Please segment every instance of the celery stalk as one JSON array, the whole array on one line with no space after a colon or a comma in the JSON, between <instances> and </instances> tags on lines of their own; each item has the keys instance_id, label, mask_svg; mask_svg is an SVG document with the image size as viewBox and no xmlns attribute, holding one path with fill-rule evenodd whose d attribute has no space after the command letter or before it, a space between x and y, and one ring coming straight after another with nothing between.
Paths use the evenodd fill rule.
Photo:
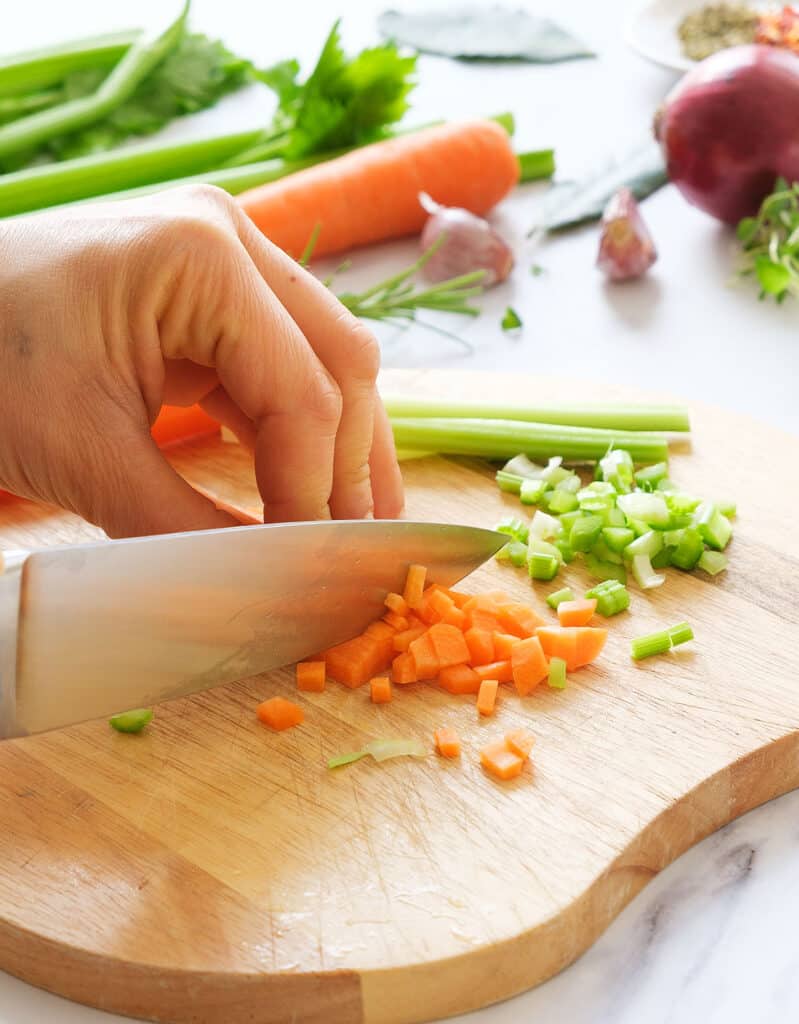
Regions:
<instances>
[{"instance_id":1,"label":"celery stalk","mask_svg":"<svg viewBox=\"0 0 799 1024\"><path fill-rule=\"evenodd\" d=\"M141 35L140 30L127 30L75 40L37 50L17 53L0 59L0 97L17 96L48 88L61 82L67 75L80 70L114 66L125 54Z\"/></svg>"}]
</instances>

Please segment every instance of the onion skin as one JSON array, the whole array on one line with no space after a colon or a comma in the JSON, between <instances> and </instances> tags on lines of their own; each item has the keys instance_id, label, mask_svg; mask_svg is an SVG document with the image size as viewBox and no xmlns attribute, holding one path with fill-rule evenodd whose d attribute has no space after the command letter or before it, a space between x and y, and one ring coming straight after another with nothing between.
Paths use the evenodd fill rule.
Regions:
<instances>
[{"instance_id":1,"label":"onion skin","mask_svg":"<svg viewBox=\"0 0 799 1024\"><path fill-rule=\"evenodd\" d=\"M736 224L741 218L756 214L761 202L773 189L777 176L792 182L799 179L799 56L786 50L762 45L747 45L724 50L703 61L676 85L655 117L655 136L661 143L670 179L690 203L727 224Z\"/></svg>"},{"instance_id":2,"label":"onion skin","mask_svg":"<svg viewBox=\"0 0 799 1024\"><path fill-rule=\"evenodd\" d=\"M485 271L482 287L489 287L506 279L514 264L513 252L501 236L483 219L464 209L437 206L425 224L420 241L422 250L426 251L444 235L443 241L422 268L423 277L435 283L478 270Z\"/></svg>"}]
</instances>

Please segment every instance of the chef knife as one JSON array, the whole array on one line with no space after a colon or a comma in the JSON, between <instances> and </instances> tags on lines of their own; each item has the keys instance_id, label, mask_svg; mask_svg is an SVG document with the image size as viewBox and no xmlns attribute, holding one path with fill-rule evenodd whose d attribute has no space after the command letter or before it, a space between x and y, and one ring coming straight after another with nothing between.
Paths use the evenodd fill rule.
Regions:
<instances>
[{"instance_id":1,"label":"chef knife","mask_svg":"<svg viewBox=\"0 0 799 1024\"><path fill-rule=\"evenodd\" d=\"M401 590L408 564L426 564L430 580L449 587L491 557L508 538L493 531L454 525L391 521L327 522L263 525L112 541L0 555L0 738L31 734L193 693L294 662L354 636L381 613L386 592Z\"/></svg>"}]
</instances>

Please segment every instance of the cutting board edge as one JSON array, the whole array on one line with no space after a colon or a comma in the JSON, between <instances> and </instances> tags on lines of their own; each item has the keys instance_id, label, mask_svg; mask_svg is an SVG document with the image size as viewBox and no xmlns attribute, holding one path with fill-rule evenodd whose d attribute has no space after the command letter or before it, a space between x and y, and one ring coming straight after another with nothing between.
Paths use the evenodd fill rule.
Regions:
<instances>
[{"instance_id":1,"label":"cutting board edge","mask_svg":"<svg viewBox=\"0 0 799 1024\"><path fill-rule=\"evenodd\" d=\"M301 989L303 1007L319 1007L300 1019L306 1024L414 1024L471 1012L520 994L548 980L578 959L653 878L695 844L748 811L799 786L799 728L778 737L703 780L651 820L605 870L565 908L546 921L518 935L448 958L376 969L297 972L219 972L170 967L115 958L54 939L0 917L0 968L29 984L83 1004L122 1015L173 1024L237 1024L256 1019L261 1024L280 1024Z\"/></svg>"}]
</instances>

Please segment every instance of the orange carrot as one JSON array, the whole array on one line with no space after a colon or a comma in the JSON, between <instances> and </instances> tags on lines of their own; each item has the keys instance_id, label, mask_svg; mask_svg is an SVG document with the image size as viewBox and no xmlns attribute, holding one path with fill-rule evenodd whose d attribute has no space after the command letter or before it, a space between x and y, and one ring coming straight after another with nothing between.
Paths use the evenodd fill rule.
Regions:
<instances>
[{"instance_id":1,"label":"orange carrot","mask_svg":"<svg viewBox=\"0 0 799 1024\"><path fill-rule=\"evenodd\" d=\"M404 590L403 597L407 605L411 609L417 609L421 603L424 590L424 585L426 577L426 567L419 565L410 565L408 569Z\"/></svg>"},{"instance_id":2,"label":"orange carrot","mask_svg":"<svg viewBox=\"0 0 799 1024\"><path fill-rule=\"evenodd\" d=\"M484 665L474 667L474 670L480 679L495 679L503 683L509 683L513 681L512 664L510 660L504 661L497 661Z\"/></svg>"},{"instance_id":3,"label":"orange carrot","mask_svg":"<svg viewBox=\"0 0 799 1024\"><path fill-rule=\"evenodd\" d=\"M430 627L428 635L432 644L440 667L447 667L452 665L463 664L469 662L469 649L464 638L463 633L454 626L443 623L437 623Z\"/></svg>"},{"instance_id":4,"label":"orange carrot","mask_svg":"<svg viewBox=\"0 0 799 1024\"><path fill-rule=\"evenodd\" d=\"M409 645L409 653L413 659L417 679L422 680L434 679L437 675L440 667L436 651L428 631Z\"/></svg>"},{"instance_id":5,"label":"orange carrot","mask_svg":"<svg viewBox=\"0 0 799 1024\"><path fill-rule=\"evenodd\" d=\"M537 628L546 625L546 621L537 614L533 609L526 605L517 603L508 603L499 608L499 620L504 631L521 638L525 638L534 635Z\"/></svg>"},{"instance_id":6,"label":"orange carrot","mask_svg":"<svg viewBox=\"0 0 799 1024\"><path fill-rule=\"evenodd\" d=\"M478 693L481 681L477 672L468 665L463 664L442 668L438 677L439 686L453 694L465 694Z\"/></svg>"},{"instance_id":7,"label":"orange carrot","mask_svg":"<svg viewBox=\"0 0 799 1024\"><path fill-rule=\"evenodd\" d=\"M499 683L496 679L485 679L481 682L477 700L477 709L480 715L485 716L489 716L493 714L495 707Z\"/></svg>"},{"instance_id":8,"label":"orange carrot","mask_svg":"<svg viewBox=\"0 0 799 1024\"><path fill-rule=\"evenodd\" d=\"M403 631L408 629L409 625L407 617L398 614L394 612L389 612L384 615L382 621L389 625L394 631Z\"/></svg>"},{"instance_id":9,"label":"orange carrot","mask_svg":"<svg viewBox=\"0 0 799 1024\"><path fill-rule=\"evenodd\" d=\"M516 753L509 749L504 740L498 740L489 744L480 751L480 759L482 766L489 772L501 780L507 780L517 776L521 773L525 761Z\"/></svg>"},{"instance_id":10,"label":"orange carrot","mask_svg":"<svg viewBox=\"0 0 799 1024\"><path fill-rule=\"evenodd\" d=\"M469 649L471 664L476 666L489 663L495 660L494 641L494 632L473 627L464 633L464 638Z\"/></svg>"},{"instance_id":11,"label":"orange carrot","mask_svg":"<svg viewBox=\"0 0 799 1024\"><path fill-rule=\"evenodd\" d=\"M506 733L505 738L505 742L508 748L522 758L526 760L528 758L535 741L534 737L530 732L523 728L517 728Z\"/></svg>"},{"instance_id":12,"label":"orange carrot","mask_svg":"<svg viewBox=\"0 0 799 1024\"><path fill-rule=\"evenodd\" d=\"M375 677L370 682L370 691L371 701L376 704L381 703L389 703L392 699L392 692L391 683L388 677Z\"/></svg>"},{"instance_id":13,"label":"orange carrot","mask_svg":"<svg viewBox=\"0 0 799 1024\"><path fill-rule=\"evenodd\" d=\"M547 657L557 656L565 660L569 671L585 666L597 658L604 646L607 636L607 629L588 627L580 627L540 628L536 634Z\"/></svg>"},{"instance_id":14,"label":"orange carrot","mask_svg":"<svg viewBox=\"0 0 799 1024\"><path fill-rule=\"evenodd\" d=\"M506 660L510 658L514 646L520 642L520 638L514 635L497 632L493 634L495 657L498 660Z\"/></svg>"},{"instance_id":15,"label":"orange carrot","mask_svg":"<svg viewBox=\"0 0 799 1024\"><path fill-rule=\"evenodd\" d=\"M202 410L198 404L190 407L162 406L151 431L152 437L161 448L190 439L217 434L221 431L219 423Z\"/></svg>"},{"instance_id":16,"label":"orange carrot","mask_svg":"<svg viewBox=\"0 0 799 1024\"><path fill-rule=\"evenodd\" d=\"M319 257L365 245L420 233L428 215L418 201L420 190L428 193L436 202L484 214L512 190L519 178L519 164L506 131L493 121L477 121L440 125L362 147L347 154L239 194L238 203L268 239L296 257L302 253L315 228L321 224L313 255Z\"/></svg>"},{"instance_id":17,"label":"orange carrot","mask_svg":"<svg viewBox=\"0 0 799 1024\"><path fill-rule=\"evenodd\" d=\"M384 603L390 611L402 616L407 617L410 609L403 596L392 592L387 595Z\"/></svg>"},{"instance_id":18,"label":"orange carrot","mask_svg":"<svg viewBox=\"0 0 799 1024\"><path fill-rule=\"evenodd\" d=\"M451 598L456 607L461 611L468 600L471 596L454 590L446 590L447 595Z\"/></svg>"},{"instance_id":19,"label":"orange carrot","mask_svg":"<svg viewBox=\"0 0 799 1024\"><path fill-rule=\"evenodd\" d=\"M568 627L586 626L590 621L596 609L597 599L578 599L570 601L561 601L557 607L557 614L561 626Z\"/></svg>"},{"instance_id":20,"label":"orange carrot","mask_svg":"<svg viewBox=\"0 0 799 1024\"><path fill-rule=\"evenodd\" d=\"M548 671L548 662L540 641L536 635L517 642L513 649L511 656L511 661L514 685L520 696L526 696L541 682L546 678Z\"/></svg>"},{"instance_id":21,"label":"orange carrot","mask_svg":"<svg viewBox=\"0 0 799 1024\"><path fill-rule=\"evenodd\" d=\"M321 661L314 662L302 662L297 664L296 669L296 677L298 690L312 692L322 692L325 688L325 662Z\"/></svg>"},{"instance_id":22,"label":"orange carrot","mask_svg":"<svg viewBox=\"0 0 799 1024\"><path fill-rule=\"evenodd\" d=\"M304 713L301 707L279 696L275 696L258 705L255 712L260 721L276 731L282 731L302 723L304 719Z\"/></svg>"},{"instance_id":23,"label":"orange carrot","mask_svg":"<svg viewBox=\"0 0 799 1024\"><path fill-rule=\"evenodd\" d=\"M461 752L461 747L460 740L456 732L452 728L446 727L438 728L434 733L434 740L438 751L440 755L446 758L455 758L459 756Z\"/></svg>"},{"instance_id":24,"label":"orange carrot","mask_svg":"<svg viewBox=\"0 0 799 1024\"><path fill-rule=\"evenodd\" d=\"M396 633L393 638L393 649L397 652L403 652L407 651L411 642L415 640L426 632L427 628L424 624L419 625Z\"/></svg>"},{"instance_id":25,"label":"orange carrot","mask_svg":"<svg viewBox=\"0 0 799 1024\"><path fill-rule=\"evenodd\" d=\"M393 628L382 620L378 620L370 624L364 632L364 635L372 636L379 640L389 645L389 649L393 644L393 639L395 632Z\"/></svg>"},{"instance_id":26,"label":"orange carrot","mask_svg":"<svg viewBox=\"0 0 799 1024\"><path fill-rule=\"evenodd\" d=\"M392 663L392 679L395 684L403 685L415 682L418 680L415 663L412 655L408 652L404 652L395 657Z\"/></svg>"},{"instance_id":27,"label":"orange carrot","mask_svg":"<svg viewBox=\"0 0 799 1024\"><path fill-rule=\"evenodd\" d=\"M456 608L454 603L443 589L437 588L429 588L429 594L428 601L429 607L435 611L439 617L439 620L443 620L448 613Z\"/></svg>"},{"instance_id":28,"label":"orange carrot","mask_svg":"<svg viewBox=\"0 0 799 1024\"><path fill-rule=\"evenodd\" d=\"M329 649L323 655L327 669L327 674L333 679L351 688L355 688L367 682L389 664L393 655L393 643L391 638L382 639L366 633L358 637Z\"/></svg>"}]
</instances>

